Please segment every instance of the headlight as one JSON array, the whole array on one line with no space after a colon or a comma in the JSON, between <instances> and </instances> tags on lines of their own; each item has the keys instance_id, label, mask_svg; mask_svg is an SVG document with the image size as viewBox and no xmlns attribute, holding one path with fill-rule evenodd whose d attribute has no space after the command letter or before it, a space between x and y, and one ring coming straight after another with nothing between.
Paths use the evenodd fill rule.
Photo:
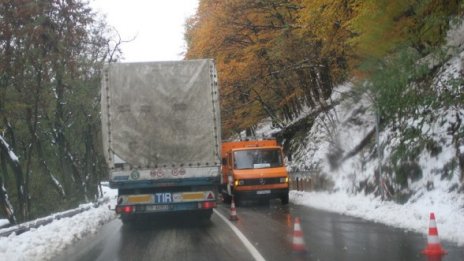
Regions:
<instances>
[{"instance_id":1,"label":"headlight","mask_svg":"<svg viewBox=\"0 0 464 261\"><path fill-rule=\"evenodd\" d=\"M282 177L284 178L280 178L280 183L288 183L288 177Z\"/></svg>"},{"instance_id":2,"label":"headlight","mask_svg":"<svg viewBox=\"0 0 464 261\"><path fill-rule=\"evenodd\" d=\"M236 187L240 185L244 185L244 180L235 180L234 184L235 186Z\"/></svg>"}]
</instances>

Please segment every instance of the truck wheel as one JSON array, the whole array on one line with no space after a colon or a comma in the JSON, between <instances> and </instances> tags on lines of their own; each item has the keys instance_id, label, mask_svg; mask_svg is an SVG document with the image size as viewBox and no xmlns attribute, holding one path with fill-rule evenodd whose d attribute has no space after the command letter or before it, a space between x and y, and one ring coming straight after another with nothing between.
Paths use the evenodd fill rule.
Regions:
<instances>
[{"instance_id":1,"label":"truck wheel","mask_svg":"<svg viewBox=\"0 0 464 261\"><path fill-rule=\"evenodd\" d=\"M281 201L282 205L285 205L289 203L289 194L287 193L283 194L281 197Z\"/></svg>"},{"instance_id":2,"label":"truck wheel","mask_svg":"<svg viewBox=\"0 0 464 261\"><path fill-rule=\"evenodd\" d=\"M204 210L199 213L199 215L200 219L209 220L211 217L213 213L213 210L211 209L206 209L208 210Z\"/></svg>"},{"instance_id":3,"label":"truck wheel","mask_svg":"<svg viewBox=\"0 0 464 261\"><path fill-rule=\"evenodd\" d=\"M134 218L130 217L121 216L121 218L120 218L124 226L129 226L133 224L134 222Z\"/></svg>"}]
</instances>

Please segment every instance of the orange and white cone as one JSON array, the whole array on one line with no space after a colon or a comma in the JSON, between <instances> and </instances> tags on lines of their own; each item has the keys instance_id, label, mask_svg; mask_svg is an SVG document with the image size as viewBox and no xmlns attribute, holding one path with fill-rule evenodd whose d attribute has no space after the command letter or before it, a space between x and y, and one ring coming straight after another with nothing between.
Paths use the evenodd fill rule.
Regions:
<instances>
[{"instance_id":1,"label":"orange and white cone","mask_svg":"<svg viewBox=\"0 0 464 261\"><path fill-rule=\"evenodd\" d=\"M293 251L298 253L302 253L306 252L306 248L303 236L303 233L301 229L300 220L297 216L295 219L294 226L292 247Z\"/></svg>"},{"instance_id":2,"label":"orange and white cone","mask_svg":"<svg viewBox=\"0 0 464 261\"><path fill-rule=\"evenodd\" d=\"M238 218L235 205L234 198L235 197L232 197L231 204L231 211L229 219L232 221L237 221L238 219Z\"/></svg>"},{"instance_id":3,"label":"orange and white cone","mask_svg":"<svg viewBox=\"0 0 464 261\"><path fill-rule=\"evenodd\" d=\"M422 254L430 256L440 256L448 253L442 248L438 235L438 230L436 225L435 216L433 212L430 215L429 229L426 249L422 250Z\"/></svg>"}]
</instances>

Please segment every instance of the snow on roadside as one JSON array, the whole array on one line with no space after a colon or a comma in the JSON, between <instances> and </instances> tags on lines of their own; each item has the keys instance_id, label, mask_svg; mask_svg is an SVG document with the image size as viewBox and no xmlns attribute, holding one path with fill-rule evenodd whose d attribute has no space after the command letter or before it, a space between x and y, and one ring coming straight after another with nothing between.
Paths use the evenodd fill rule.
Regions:
<instances>
[{"instance_id":1,"label":"snow on roadside","mask_svg":"<svg viewBox=\"0 0 464 261\"><path fill-rule=\"evenodd\" d=\"M9 221L6 219L0 219L0 227L1 227L5 226L9 224Z\"/></svg>"},{"instance_id":2,"label":"snow on roadside","mask_svg":"<svg viewBox=\"0 0 464 261\"><path fill-rule=\"evenodd\" d=\"M32 229L19 235L13 234L7 237L0 237L0 260L48 260L65 249L66 247L92 233L96 233L101 226L116 217L115 212L108 209L107 204L104 204L98 207L88 210L69 218L64 218L54 221L48 225L40 227L36 229ZM115 202L117 192L103 185L104 197L108 197Z\"/></svg>"},{"instance_id":3,"label":"snow on roadside","mask_svg":"<svg viewBox=\"0 0 464 261\"><path fill-rule=\"evenodd\" d=\"M443 195L440 191L436 191L418 199L413 203L409 202L403 205L397 204L390 201L383 201L371 195L357 194L348 194L342 191L333 193L325 192L299 192L291 190L290 195L290 201L295 204L303 205L332 212L343 214L381 223L426 235L428 231L430 212L434 212L436 216L436 220L440 238L455 242L460 246L464 245L464 211L462 207L464 199L452 194Z\"/></svg>"},{"instance_id":4,"label":"snow on roadside","mask_svg":"<svg viewBox=\"0 0 464 261\"><path fill-rule=\"evenodd\" d=\"M459 176L455 173L447 178L443 178L438 171L451 161L456 154L446 130L453 121L449 119L447 124L439 126L430 126L443 149L439 155L433 156L425 152L421 154L418 161L423 173L423 178L416 181L408 180L408 186L410 190L415 192L405 204L399 204L392 201L382 201L377 197L360 192L359 182L371 178L378 164L376 157L372 154L372 150L365 150L339 163L338 168L332 168L329 161L328 156L333 148L326 131L321 123L327 119L326 114L316 119L313 128L308 133L304 142L296 154L294 161L290 163L289 169L306 170L312 173L325 174L333 180L334 186L330 192L301 192L291 191L290 199L293 203L360 218L427 235L428 229L430 212L435 212L440 238L455 242L460 246L464 245L464 196L452 187L459 183ZM343 153L350 152L375 125L374 117L367 105L360 102L349 105L347 101L343 101L335 109L339 118L339 122L334 129L333 135L339 148L343 148ZM384 151L385 159L389 156L392 148L398 141L389 129L381 133L380 139L386 146ZM445 111L439 114L443 120L456 112ZM432 184L431 189L426 185Z\"/></svg>"}]
</instances>

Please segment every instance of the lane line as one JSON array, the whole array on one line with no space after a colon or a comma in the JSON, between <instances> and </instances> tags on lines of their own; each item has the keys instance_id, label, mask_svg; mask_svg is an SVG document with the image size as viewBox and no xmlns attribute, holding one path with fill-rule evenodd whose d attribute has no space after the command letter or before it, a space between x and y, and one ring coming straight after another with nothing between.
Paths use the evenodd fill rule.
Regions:
<instances>
[{"instance_id":1,"label":"lane line","mask_svg":"<svg viewBox=\"0 0 464 261\"><path fill-rule=\"evenodd\" d=\"M259 252L251 243L239 229L234 225L225 217L215 209L213 209L214 213L220 217L233 231L242 242L247 249L254 258L255 260L260 261L265 261L264 257L259 253Z\"/></svg>"}]
</instances>

